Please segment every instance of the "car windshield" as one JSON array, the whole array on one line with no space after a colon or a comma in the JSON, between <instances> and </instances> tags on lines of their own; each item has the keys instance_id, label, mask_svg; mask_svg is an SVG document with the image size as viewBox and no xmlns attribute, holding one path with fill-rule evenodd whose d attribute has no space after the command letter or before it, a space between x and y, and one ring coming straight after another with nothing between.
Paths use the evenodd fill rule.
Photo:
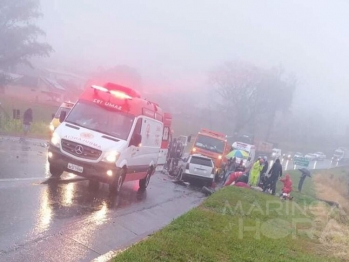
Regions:
<instances>
[{"instance_id":1,"label":"car windshield","mask_svg":"<svg viewBox=\"0 0 349 262\"><path fill-rule=\"evenodd\" d=\"M71 109L69 108L60 107L57 111L55 115L55 118L59 118L61 113L62 112L66 112L67 115L68 113Z\"/></svg>"},{"instance_id":2,"label":"car windshield","mask_svg":"<svg viewBox=\"0 0 349 262\"><path fill-rule=\"evenodd\" d=\"M134 116L117 110L104 107L91 102L79 101L68 116L66 122L73 124L92 130L115 137L120 139L127 140L134 120Z\"/></svg>"},{"instance_id":3,"label":"car windshield","mask_svg":"<svg viewBox=\"0 0 349 262\"><path fill-rule=\"evenodd\" d=\"M207 150L213 152L221 154L223 153L225 145L225 141L211 137L202 135L198 135L196 140L195 147Z\"/></svg>"},{"instance_id":4,"label":"car windshield","mask_svg":"<svg viewBox=\"0 0 349 262\"><path fill-rule=\"evenodd\" d=\"M190 161L190 163L199 165L212 167L213 166L212 163L211 159L199 157L193 156Z\"/></svg>"}]
</instances>

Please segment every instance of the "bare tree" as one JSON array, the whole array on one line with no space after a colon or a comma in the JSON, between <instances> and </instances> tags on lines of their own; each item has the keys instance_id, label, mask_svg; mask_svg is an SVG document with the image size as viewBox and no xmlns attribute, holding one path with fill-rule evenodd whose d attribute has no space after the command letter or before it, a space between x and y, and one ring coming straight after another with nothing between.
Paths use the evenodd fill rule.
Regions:
<instances>
[{"instance_id":1,"label":"bare tree","mask_svg":"<svg viewBox=\"0 0 349 262\"><path fill-rule=\"evenodd\" d=\"M219 95L219 100L222 112L227 112L225 116L229 122L234 124L234 133L238 133L248 125L252 130L262 121L270 126L267 137L269 137L276 113L282 111L286 111L290 108L296 83L284 77L283 71L279 68L274 68L270 70L265 70L249 64L240 62L230 62L222 65L211 72L210 81L216 91Z\"/></svg>"},{"instance_id":2,"label":"bare tree","mask_svg":"<svg viewBox=\"0 0 349 262\"><path fill-rule=\"evenodd\" d=\"M0 6L0 37L1 41L0 48L0 70L9 70L19 64L24 64L32 67L30 59L35 56L48 56L53 50L51 46L46 43L44 43L37 40L45 34L34 22L41 16L40 9L40 0L2 0ZM5 76L7 75L0 72L0 85L4 85L10 80Z\"/></svg>"},{"instance_id":3,"label":"bare tree","mask_svg":"<svg viewBox=\"0 0 349 262\"><path fill-rule=\"evenodd\" d=\"M258 109L258 104L256 100L257 90L259 83L261 80L260 74L261 74L260 70L256 67L245 63L225 63L212 72L210 76L210 81L220 97L221 110L227 114L225 116L227 120L235 126L234 131L238 132L245 127L248 123L252 121Z\"/></svg>"}]
</instances>

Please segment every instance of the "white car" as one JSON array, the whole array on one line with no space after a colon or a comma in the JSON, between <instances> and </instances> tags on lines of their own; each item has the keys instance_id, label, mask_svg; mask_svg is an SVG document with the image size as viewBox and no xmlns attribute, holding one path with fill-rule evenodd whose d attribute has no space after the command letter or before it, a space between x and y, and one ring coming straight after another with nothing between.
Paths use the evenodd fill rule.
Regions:
<instances>
[{"instance_id":1,"label":"white car","mask_svg":"<svg viewBox=\"0 0 349 262\"><path fill-rule=\"evenodd\" d=\"M326 159L326 155L325 154L321 152L317 152L316 154L315 152L316 158L316 160L322 161Z\"/></svg>"},{"instance_id":2,"label":"white car","mask_svg":"<svg viewBox=\"0 0 349 262\"><path fill-rule=\"evenodd\" d=\"M317 158L318 157L314 154L310 153L308 154L307 155L306 153L305 158L311 161L315 161Z\"/></svg>"},{"instance_id":3,"label":"white car","mask_svg":"<svg viewBox=\"0 0 349 262\"><path fill-rule=\"evenodd\" d=\"M272 148L272 155L271 155L273 159L276 159L281 157L282 156L281 151L281 149L274 148L273 150Z\"/></svg>"},{"instance_id":4,"label":"white car","mask_svg":"<svg viewBox=\"0 0 349 262\"><path fill-rule=\"evenodd\" d=\"M292 153L290 152L286 153L288 154L283 154L283 159L286 160L292 160Z\"/></svg>"},{"instance_id":5,"label":"white car","mask_svg":"<svg viewBox=\"0 0 349 262\"><path fill-rule=\"evenodd\" d=\"M193 154L188 157L184 162L182 162L178 170L177 176L178 180L181 180L186 182L190 182L194 180L199 180L204 181L207 186L211 186L214 180L215 174L214 169L215 171L214 164L212 159L202 155L198 154Z\"/></svg>"},{"instance_id":6,"label":"white car","mask_svg":"<svg viewBox=\"0 0 349 262\"><path fill-rule=\"evenodd\" d=\"M294 156L294 158L300 158L305 156L301 153L299 152L296 152Z\"/></svg>"}]
</instances>

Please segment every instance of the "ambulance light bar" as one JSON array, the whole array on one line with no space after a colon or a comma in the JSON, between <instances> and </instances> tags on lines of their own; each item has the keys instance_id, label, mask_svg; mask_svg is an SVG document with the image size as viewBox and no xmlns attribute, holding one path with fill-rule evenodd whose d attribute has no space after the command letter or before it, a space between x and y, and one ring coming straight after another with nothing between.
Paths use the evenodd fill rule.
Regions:
<instances>
[{"instance_id":1,"label":"ambulance light bar","mask_svg":"<svg viewBox=\"0 0 349 262\"><path fill-rule=\"evenodd\" d=\"M114 90L110 90L105 87L94 85L92 85L91 88L94 88L92 89L104 92L111 94L116 97L120 99L126 99L131 100L132 98L132 97L125 93L121 91Z\"/></svg>"}]
</instances>

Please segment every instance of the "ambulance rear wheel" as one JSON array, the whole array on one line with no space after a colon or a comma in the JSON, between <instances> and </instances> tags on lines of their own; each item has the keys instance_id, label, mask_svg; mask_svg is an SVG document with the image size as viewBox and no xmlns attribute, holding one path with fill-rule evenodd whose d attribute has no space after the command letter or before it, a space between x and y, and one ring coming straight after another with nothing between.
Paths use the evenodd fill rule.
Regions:
<instances>
[{"instance_id":1,"label":"ambulance rear wheel","mask_svg":"<svg viewBox=\"0 0 349 262\"><path fill-rule=\"evenodd\" d=\"M145 190L148 186L150 181L151 175L153 171L153 170L154 169L150 168L147 173L146 177L140 180L139 181L139 187L141 190Z\"/></svg>"}]
</instances>

